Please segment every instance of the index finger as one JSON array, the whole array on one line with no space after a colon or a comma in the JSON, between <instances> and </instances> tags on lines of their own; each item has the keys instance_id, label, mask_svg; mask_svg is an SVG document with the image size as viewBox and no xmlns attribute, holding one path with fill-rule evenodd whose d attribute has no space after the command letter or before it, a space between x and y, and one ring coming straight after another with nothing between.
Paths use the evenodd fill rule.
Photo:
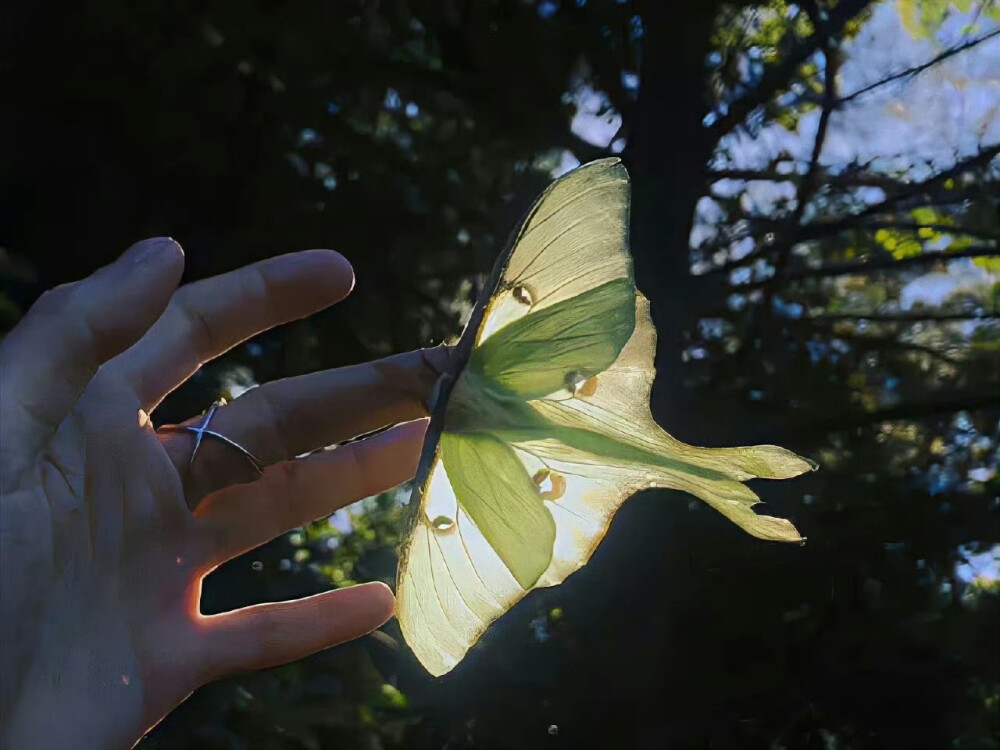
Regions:
<instances>
[{"instance_id":1,"label":"index finger","mask_svg":"<svg viewBox=\"0 0 1000 750\"><path fill-rule=\"evenodd\" d=\"M265 260L225 274L185 285L175 293L163 315L139 342L106 366L131 383L145 410L150 412L171 392L197 371L201 365L251 337L272 327L311 315L341 300L349 294L354 284L353 269L343 256L331 250L308 250Z\"/></svg>"}]
</instances>

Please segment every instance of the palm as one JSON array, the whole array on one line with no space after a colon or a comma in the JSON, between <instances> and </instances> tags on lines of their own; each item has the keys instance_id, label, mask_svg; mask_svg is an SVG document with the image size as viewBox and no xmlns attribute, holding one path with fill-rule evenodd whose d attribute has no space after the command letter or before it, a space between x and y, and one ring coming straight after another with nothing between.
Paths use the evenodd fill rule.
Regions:
<instances>
[{"instance_id":1,"label":"palm","mask_svg":"<svg viewBox=\"0 0 1000 750\"><path fill-rule=\"evenodd\" d=\"M130 255L87 280L46 296L0 346L0 534L0 639L0 715L5 746L128 747L197 686L226 674L290 661L378 627L392 612L392 595L379 584L205 617L198 611L202 578L221 563L349 502L396 485L412 476L425 426L421 419L344 448L297 461L294 456L392 423L420 418L434 377L424 352L264 385L219 411L212 427L248 448L270 466L259 479L238 451L207 440L191 465L192 436L184 432L154 432L148 416L165 396L206 361L261 330L313 312L341 298L351 288L351 270L342 258L323 250L287 256L174 291L183 259L176 244L160 242L151 256L136 264Z\"/></svg>"}]
</instances>

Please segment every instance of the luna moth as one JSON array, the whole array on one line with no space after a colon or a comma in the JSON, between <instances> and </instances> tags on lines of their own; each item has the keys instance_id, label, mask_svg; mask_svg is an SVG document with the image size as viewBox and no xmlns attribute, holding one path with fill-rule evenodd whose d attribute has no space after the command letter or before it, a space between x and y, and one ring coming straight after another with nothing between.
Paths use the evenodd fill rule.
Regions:
<instances>
[{"instance_id":1,"label":"luna moth","mask_svg":"<svg viewBox=\"0 0 1000 750\"><path fill-rule=\"evenodd\" d=\"M802 541L790 521L754 513L759 497L742 482L754 478L791 478L815 466L781 447L698 448L676 440L658 426L648 403L654 376L655 334L648 301L635 288L628 242L630 191L628 172L615 157L583 165L552 183L533 205L506 251L500 256L431 399L431 417L410 500L397 577L397 616L405 639L425 669L437 677L453 669L495 620L536 587L556 586L586 563L605 535L618 508L633 494L652 487L680 490L698 497L755 537L786 542Z\"/></svg>"}]
</instances>

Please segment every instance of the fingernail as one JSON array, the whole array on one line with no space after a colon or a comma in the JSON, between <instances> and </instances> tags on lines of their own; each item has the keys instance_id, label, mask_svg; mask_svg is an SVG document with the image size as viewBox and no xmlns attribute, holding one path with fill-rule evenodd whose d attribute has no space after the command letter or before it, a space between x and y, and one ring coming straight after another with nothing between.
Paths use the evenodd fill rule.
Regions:
<instances>
[{"instance_id":1,"label":"fingernail","mask_svg":"<svg viewBox=\"0 0 1000 750\"><path fill-rule=\"evenodd\" d=\"M354 288L354 274L353 269L347 259L335 251L324 249L313 249L278 256L268 261L267 275L275 284L291 284L301 288L302 281L307 278L321 278L323 287L317 287L316 292L326 303L341 299Z\"/></svg>"},{"instance_id":2,"label":"fingernail","mask_svg":"<svg viewBox=\"0 0 1000 750\"><path fill-rule=\"evenodd\" d=\"M170 237L155 237L140 242L134 245L122 255L122 260L135 265L142 264L154 259L170 249L174 248L181 250L180 245Z\"/></svg>"}]
</instances>

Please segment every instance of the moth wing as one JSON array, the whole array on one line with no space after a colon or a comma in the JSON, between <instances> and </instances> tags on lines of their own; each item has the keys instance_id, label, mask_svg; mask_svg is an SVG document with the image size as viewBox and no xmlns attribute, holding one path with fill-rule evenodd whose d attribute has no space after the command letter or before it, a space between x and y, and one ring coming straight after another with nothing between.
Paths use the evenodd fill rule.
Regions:
<instances>
[{"instance_id":1,"label":"moth wing","mask_svg":"<svg viewBox=\"0 0 1000 750\"><path fill-rule=\"evenodd\" d=\"M725 448L704 448L688 445L672 437L655 422L649 407L650 394L655 374L654 364L656 335L649 311L649 302L640 294L636 294L636 324L631 337L612 366L568 392L530 401L532 407L552 429L551 435L586 434L596 436L590 443L599 451L602 445L615 446L598 459L605 465L639 473L629 486L670 488L688 492L703 500L749 533L763 539L794 542L802 539L794 526L786 520L757 514L751 509L760 499L741 482L756 478L783 479L793 477L815 468L813 464L785 449L771 445ZM558 454L551 446L545 450L555 458Z\"/></svg>"},{"instance_id":2,"label":"moth wing","mask_svg":"<svg viewBox=\"0 0 1000 750\"><path fill-rule=\"evenodd\" d=\"M618 158L608 158L589 163L574 170L552 183L534 204L513 242L477 333L477 345L514 320L564 301L614 280L632 278L631 258L628 247L630 184L627 170Z\"/></svg>"},{"instance_id":3,"label":"moth wing","mask_svg":"<svg viewBox=\"0 0 1000 750\"><path fill-rule=\"evenodd\" d=\"M422 502L401 555L397 586L397 614L403 634L421 663L434 675L441 675L454 667L493 621L510 609L535 583L549 566L555 537L555 524L513 449L490 435L463 436L444 434L422 495Z\"/></svg>"}]
</instances>

